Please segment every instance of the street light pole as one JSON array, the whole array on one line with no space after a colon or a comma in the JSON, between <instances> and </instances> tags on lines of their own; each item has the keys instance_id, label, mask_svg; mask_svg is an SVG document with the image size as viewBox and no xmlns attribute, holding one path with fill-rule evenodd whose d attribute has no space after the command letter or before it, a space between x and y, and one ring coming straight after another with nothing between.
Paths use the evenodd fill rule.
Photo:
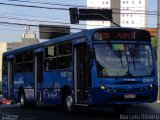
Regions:
<instances>
[{"instance_id":1,"label":"street light pole","mask_svg":"<svg viewBox=\"0 0 160 120\"><path fill-rule=\"evenodd\" d=\"M158 9L157 22L158 36L158 40L157 53L157 57L158 71L158 101L160 101L160 0L158 0Z\"/></svg>"}]
</instances>

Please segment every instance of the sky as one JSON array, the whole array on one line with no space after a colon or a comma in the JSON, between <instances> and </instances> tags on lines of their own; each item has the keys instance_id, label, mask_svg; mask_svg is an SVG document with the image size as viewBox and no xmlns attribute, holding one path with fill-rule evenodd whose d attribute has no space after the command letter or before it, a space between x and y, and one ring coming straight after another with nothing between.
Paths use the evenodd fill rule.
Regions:
<instances>
[{"instance_id":1,"label":"sky","mask_svg":"<svg viewBox=\"0 0 160 120\"><path fill-rule=\"evenodd\" d=\"M85 6L86 0L37 0L0 0L0 42L6 42L21 41L21 37L25 32L25 26L23 25L15 25L15 23L22 24L29 24L34 25L43 24L62 25L70 25L69 12L68 10L63 10L65 9L70 7L81 6ZM148 10L147 10L149 15L147 15L147 27L157 27L157 18L156 14L157 8L157 0L148 0ZM80 31L77 29L82 29L86 27L83 25L72 25L71 27L73 32ZM23 7L20 5L41 6L49 9L45 9L39 8ZM31 30L38 34L38 27L31 27ZM65 8L62 10L57 10L57 9L58 8ZM19 5L21 6L13 6L13 4ZM4 24L5 22L10 23L8 24ZM82 22L80 22L80 24L85 24ZM50 9L49 8L56 8L56 9ZM60 5L54 5L56 4L62 4ZM72 5L73 6L68 6L68 5Z\"/></svg>"}]
</instances>

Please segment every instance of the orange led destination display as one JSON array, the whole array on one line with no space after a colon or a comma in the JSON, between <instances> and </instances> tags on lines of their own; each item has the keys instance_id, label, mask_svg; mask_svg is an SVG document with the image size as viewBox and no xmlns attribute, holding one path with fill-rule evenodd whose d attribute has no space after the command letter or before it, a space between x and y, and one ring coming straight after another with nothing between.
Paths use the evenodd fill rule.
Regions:
<instances>
[{"instance_id":1,"label":"orange led destination display","mask_svg":"<svg viewBox=\"0 0 160 120\"><path fill-rule=\"evenodd\" d=\"M126 40L133 41L137 40L138 41L150 41L151 37L150 39L150 34L148 32L144 31L97 31L99 32L95 32L94 35L94 40L104 40L108 41L117 40L125 41Z\"/></svg>"}]
</instances>

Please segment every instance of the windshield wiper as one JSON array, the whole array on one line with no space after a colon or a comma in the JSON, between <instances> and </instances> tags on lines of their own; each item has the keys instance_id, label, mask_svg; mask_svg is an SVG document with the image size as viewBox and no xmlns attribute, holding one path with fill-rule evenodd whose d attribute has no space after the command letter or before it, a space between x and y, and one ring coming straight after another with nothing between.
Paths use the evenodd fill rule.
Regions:
<instances>
[{"instance_id":1,"label":"windshield wiper","mask_svg":"<svg viewBox=\"0 0 160 120\"><path fill-rule=\"evenodd\" d=\"M130 72L130 70L128 58L126 48L125 50L125 54L127 62L127 68L128 70L126 75L124 76L133 76Z\"/></svg>"},{"instance_id":2,"label":"windshield wiper","mask_svg":"<svg viewBox=\"0 0 160 120\"><path fill-rule=\"evenodd\" d=\"M132 56L134 68L135 71L136 69L135 60L134 56L135 50L135 48L133 52L132 50Z\"/></svg>"},{"instance_id":3,"label":"windshield wiper","mask_svg":"<svg viewBox=\"0 0 160 120\"><path fill-rule=\"evenodd\" d=\"M121 52L118 47L118 51L120 56L122 68L123 68L123 65Z\"/></svg>"}]
</instances>

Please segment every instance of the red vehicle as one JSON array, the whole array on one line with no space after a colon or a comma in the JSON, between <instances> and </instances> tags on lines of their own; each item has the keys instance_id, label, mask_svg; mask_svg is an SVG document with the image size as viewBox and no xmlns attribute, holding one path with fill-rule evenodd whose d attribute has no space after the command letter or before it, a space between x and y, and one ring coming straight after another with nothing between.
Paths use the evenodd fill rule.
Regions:
<instances>
[{"instance_id":1,"label":"red vehicle","mask_svg":"<svg viewBox=\"0 0 160 120\"><path fill-rule=\"evenodd\" d=\"M8 100L1 95L0 98L0 105L5 104L11 104L12 103L11 100Z\"/></svg>"}]
</instances>

